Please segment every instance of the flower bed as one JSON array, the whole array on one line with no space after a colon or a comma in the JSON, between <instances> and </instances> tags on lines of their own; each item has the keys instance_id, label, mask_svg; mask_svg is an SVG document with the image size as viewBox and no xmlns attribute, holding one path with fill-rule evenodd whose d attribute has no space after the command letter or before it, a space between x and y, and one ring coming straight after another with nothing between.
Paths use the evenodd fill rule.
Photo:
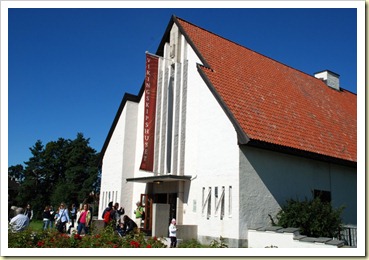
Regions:
<instances>
[{"instance_id":1,"label":"flower bed","mask_svg":"<svg viewBox=\"0 0 369 260\"><path fill-rule=\"evenodd\" d=\"M92 230L91 234L82 236L74 233L70 235L60 233L55 229L43 231L36 231L30 228L22 232L16 233L8 232L8 247L11 248L164 248L167 246L155 237L145 237L145 234L141 232L139 233L135 232L121 238L113 229L114 228L108 226L102 230L97 234Z\"/></svg>"}]
</instances>

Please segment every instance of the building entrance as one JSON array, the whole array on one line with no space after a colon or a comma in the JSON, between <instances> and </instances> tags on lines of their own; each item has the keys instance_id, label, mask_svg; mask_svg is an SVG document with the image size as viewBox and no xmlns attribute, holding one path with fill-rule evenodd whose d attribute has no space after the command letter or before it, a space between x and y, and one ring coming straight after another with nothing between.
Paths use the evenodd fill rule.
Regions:
<instances>
[{"instance_id":1,"label":"building entrance","mask_svg":"<svg viewBox=\"0 0 369 260\"><path fill-rule=\"evenodd\" d=\"M152 228L152 207L153 203L160 204L169 204L169 214L167 218L167 222L169 226L171 219L176 218L177 208L177 193L156 193L154 194L141 194L141 204L145 209L145 218L143 221L143 229L142 227L143 232L148 233L146 234L151 234Z\"/></svg>"},{"instance_id":2,"label":"building entrance","mask_svg":"<svg viewBox=\"0 0 369 260\"><path fill-rule=\"evenodd\" d=\"M170 210L169 215L167 221L169 226L171 219L176 218L177 206L177 193L160 193L154 195L154 203L163 204L169 204L170 206Z\"/></svg>"}]
</instances>

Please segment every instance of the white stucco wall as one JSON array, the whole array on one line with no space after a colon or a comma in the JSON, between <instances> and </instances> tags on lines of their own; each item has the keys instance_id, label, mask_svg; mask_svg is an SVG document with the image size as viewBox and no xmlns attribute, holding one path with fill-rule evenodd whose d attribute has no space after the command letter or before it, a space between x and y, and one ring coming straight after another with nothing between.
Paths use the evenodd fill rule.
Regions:
<instances>
[{"instance_id":1,"label":"white stucco wall","mask_svg":"<svg viewBox=\"0 0 369 260\"><path fill-rule=\"evenodd\" d=\"M321 248L332 249L337 248L337 245L332 245L323 243L311 242L305 242L294 239L295 235L292 233L286 233L266 232L262 232L254 230L249 230L248 235L248 248L264 248L268 247L287 248Z\"/></svg>"},{"instance_id":2,"label":"white stucco wall","mask_svg":"<svg viewBox=\"0 0 369 260\"><path fill-rule=\"evenodd\" d=\"M101 189L100 194L99 212L98 217L101 218L102 213L110 201L117 202L127 210L131 206L133 184L129 183L126 183L125 179L131 177L134 166L135 149L135 145L137 133L137 111L138 103L127 101L116 126L104 155L102 167Z\"/></svg>"},{"instance_id":3,"label":"white stucco wall","mask_svg":"<svg viewBox=\"0 0 369 260\"><path fill-rule=\"evenodd\" d=\"M251 147L242 147L240 154L240 210L241 222L246 224L249 228L256 228L271 225L268 213L276 220L275 216L279 210L281 205L285 204L286 200L290 198L304 200L305 198L312 198L313 189L331 191L332 200L333 206L337 207L343 204L350 204L349 210L344 210L343 219L345 223L356 223L356 196L352 196L356 191L355 169L322 162Z\"/></svg>"},{"instance_id":4,"label":"white stucco wall","mask_svg":"<svg viewBox=\"0 0 369 260\"><path fill-rule=\"evenodd\" d=\"M189 45L187 54L189 61L188 84L188 94L186 133L186 153L185 174L193 177L192 182L186 184L189 191L187 202L185 205L184 224L194 224L198 225L198 233L199 237L203 236L237 238L239 237L238 228L238 168L239 162L238 155L237 136L234 128L230 121L200 76L196 67L196 63L200 62ZM218 187L218 192L220 196L223 185L225 188L224 208L225 214L223 220L220 220L220 209L215 217L215 197L214 193L215 187ZM211 214L209 219L207 219L207 206L203 215L202 213L202 196L203 188L205 188L205 196L207 195L209 187L211 187ZM228 213L229 193L229 186L232 186L232 214Z\"/></svg>"}]
</instances>

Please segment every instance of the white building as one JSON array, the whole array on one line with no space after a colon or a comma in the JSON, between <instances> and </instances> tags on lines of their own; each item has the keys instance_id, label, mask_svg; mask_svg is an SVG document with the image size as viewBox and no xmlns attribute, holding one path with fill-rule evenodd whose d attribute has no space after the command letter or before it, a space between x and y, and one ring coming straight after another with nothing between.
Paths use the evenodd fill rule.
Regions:
<instances>
[{"instance_id":1,"label":"white building","mask_svg":"<svg viewBox=\"0 0 369 260\"><path fill-rule=\"evenodd\" d=\"M150 113L147 109L150 105L145 88L154 86L143 85L138 96L125 94L102 150L102 171L99 216L110 201L118 202L125 207L126 214L132 217L136 202L141 200L145 205L146 211L145 230L155 236L166 236L170 219L174 217L182 228L178 237L194 237L204 242L223 236L233 248L247 246L247 229L271 225L269 215L274 218L287 199L294 198L305 199L320 193L336 207L345 205L344 222L348 224L356 224L356 199L357 195L356 178L356 136L357 132L356 115L356 95L339 87L339 75L329 71L319 72L315 77L294 69L203 29L173 15L156 53L159 58L158 70L150 68L150 77L157 83L156 104L154 108L155 129L144 128ZM144 149L144 137L154 142L146 145L153 164L152 170L140 170ZM334 87L328 87L329 82L334 82ZM151 137L145 134L154 133Z\"/></svg>"}]
</instances>

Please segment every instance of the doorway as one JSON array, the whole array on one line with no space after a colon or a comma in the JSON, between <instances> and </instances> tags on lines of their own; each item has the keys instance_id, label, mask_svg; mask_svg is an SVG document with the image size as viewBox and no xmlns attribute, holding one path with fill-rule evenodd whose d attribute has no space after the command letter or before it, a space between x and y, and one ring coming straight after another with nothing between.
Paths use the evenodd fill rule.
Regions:
<instances>
[{"instance_id":1,"label":"doorway","mask_svg":"<svg viewBox=\"0 0 369 260\"><path fill-rule=\"evenodd\" d=\"M143 227L140 229L144 232L149 235L151 235L152 225L152 206L153 200L152 195L148 194L141 194L140 202L142 206L143 208L144 206L145 217L143 220Z\"/></svg>"},{"instance_id":2,"label":"doorway","mask_svg":"<svg viewBox=\"0 0 369 260\"><path fill-rule=\"evenodd\" d=\"M145 218L143 221L143 226L142 231L148 234L151 234L152 228L152 205L153 203L160 204L170 204L169 213L167 219L168 226L169 224L173 218L176 218L177 208L177 193L157 193L153 194L141 194L141 201L140 199L141 204L144 208L145 212Z\"/></svg>"},{"instance_id":3,"label":"doorway","mask_svg":"<svg viewBox=\"0 0 369 260\"><path fill-rule=\"evenodd\" d=\"M169 215L167 220L168 226L171 221L171 219L176 218L177 208L177 193L158 193L154 195L154 203L163 204L169 204L170 206Z\"/></svg>"}]
</instances>

